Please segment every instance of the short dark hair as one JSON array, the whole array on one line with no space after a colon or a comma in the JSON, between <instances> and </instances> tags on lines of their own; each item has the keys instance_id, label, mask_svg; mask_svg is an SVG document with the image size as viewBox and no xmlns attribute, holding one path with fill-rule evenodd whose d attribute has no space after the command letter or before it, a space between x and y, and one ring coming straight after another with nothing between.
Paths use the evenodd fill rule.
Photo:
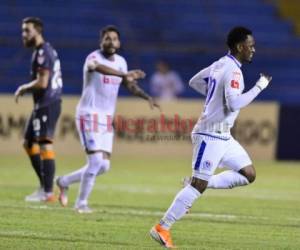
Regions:
<instances>
[{"instance_id":1,"label":"short dark hair","mask_svg":"<svg viewBox=\"0 0 300 250\"><path fill-rule=\"evenodd\" d=\"M106 26L100 30L100 34L101 38L102 39L107 32L112 32L110 31L116 32L119 38L120 38L120 33L117 27L113 25L108 25Z\"/></svg>"},{"instance_id":2,"label":"short dark hair","mask_svg":"<svg viewBox=\"0 0 300 250\"><path fill-rule=\"evenodd\" d=\"M252 35L252 31L250 29L240 26L236 27L235 27L228 33L227 40L227 46L228 46L230 50L235 50L237 44L246 40L248 35Z\"/></svg>"},{"instance_id":3,"label":"short dark hair","mask_svg":"<svg viewBox=\"0 0 300 250\"><path fill-rule=\"evenodd\" d=\"M40 18L36 17L28 17L24 18L22 22L25 23L32 23L37 31L40 33L44 32L43 31L43 22Z\"/></svg>"}]
</instances>

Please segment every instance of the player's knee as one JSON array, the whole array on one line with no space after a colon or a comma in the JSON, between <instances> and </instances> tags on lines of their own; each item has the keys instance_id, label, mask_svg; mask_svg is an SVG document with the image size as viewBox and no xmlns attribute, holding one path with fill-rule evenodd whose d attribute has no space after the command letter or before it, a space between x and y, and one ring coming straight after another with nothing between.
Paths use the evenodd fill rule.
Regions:
<instances>
[{"instance_id":1,"label":"player's knee","mask_svg":"<svg viewBox=\"0 0 300 250\"><path fill-rule=\"evenodd\" d=\"M101 168L99 170L97 174L98 175L104 174L105 173L109 171L110 169L110 161L106 159L105 158L102 162Z\"/></svg>"},{"instance_id":2,"label":"player's knee","mask_svg":"<svg viewBox=\"0 0 300 250\"><path fill-rule=\"evenodd\" d=\"M22 143L23 148L26 150L37 144L36 142L27 140L24 140Z\"/></svg>"},{"instance_id":3,"label":"player's knee","mask_svg":"<svg viewBox=\"0 0 300 250\"><path fill-rule=\"evenodd\" d=\"M47 140L42 140L44 141L39 141L39 146L40 144L41 149L46 150L53 150L53 144L52 142Z\"/></svg>"},{"instance_id":4,"label":"player's knee","mask_svg":"<svg viewBox=\"0 0 300 250\"><path fill-rule=\"evenodd\" d=\"M246 177L248 179L249 183L253 183L254 182L256 178L256 174L255 171L251 171L253 172L249 172Z\"/></svg>"},{"instance_id":5,"label":"player's knee","mask_svg":"<svg viewBox=\"0 0 300 250\"><path fill-rule=\"evenodd\" d=\"M89 161L87 171L87 173L90 173L95 175L99 175L103 173L108 171L110 167L109 160L105 159L103 159L103 157L102 153L93 153L88 156Z\"/></svg>"},{"instance_id":6,"label":"player's knee","mask_svg":"<svg viewBox=\"0 0 300 250\"><path fill-rule=\"evenodd\" d=\"M252 166L248 166L244 168L239 172L246 177L249 182L249 183L253 183L255 181L256 177L256 172L254 166L250 165Z\"/></svg>"},{"instance_id":7,"label":"player's knee","mask_svg":"<svg viewBox=\"0 0 300 250\"><path fill-rule=\"evenodd\" d=\"M103 159L103 165L102 166L103 170L105 173L109 171L110 169L110 160L105 159L104 161Z\"/></svg>"},{"instance_id":8,"label":"player's knee","mask_svg":"<svg viewBox=\"0 0 300 250\"><path fill-rule=\"evenodd\" d=\"M40 147L41 155L42 160L54 160L55 158L55 153L53 148L53 144L51 142L47 141L43 141L39 142Z\"/></svg>"},{"instance_id":9,"label":"player's knee","mask_svg":"<svg viewBox=\"0 0 300 250\"><path fill-rule=\"evenodd\" d=\"M23 143L23 147L29 156L35 155L40 153L40 148L38 144L34 142L29 142L31 141L24 140Z\"/></svg>"},{"instance_id":10,"label":"player's knee","mask_svg":"<svg viewBox=\"0 0 300 250\"><path fill-rule=\"evenodd\" d=\"M201 193L203 193L206 189L208 183L209 182L195 177L193 177L191 182L191 186L198 190Z\"/></svg>"}]
</instances>

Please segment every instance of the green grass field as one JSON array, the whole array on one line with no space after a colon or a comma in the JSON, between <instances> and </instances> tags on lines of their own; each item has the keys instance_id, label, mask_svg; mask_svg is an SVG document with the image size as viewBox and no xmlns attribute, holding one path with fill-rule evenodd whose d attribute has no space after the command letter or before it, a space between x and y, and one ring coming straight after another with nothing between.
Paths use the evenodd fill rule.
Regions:
<instances>
[{"instance_id":1,"label":"green grass field","mask_svg":"<svg viewBox=\"0 0 300 250\"><path fill-rule=\"evenodd\" d=\"M1 171L0 184L0 249L161 249L157 243L151 240L148 233L153 224L159 220L172 201L175 194L181 188L180 181L183 176L190 174L189 159L179 159L175 157L167 157L163 159L123 157L114 154L112 161L112 170L104 176L98 178L89 203L96 213L88 215L77 214L71 209L78 190L78 185L71 186L70 195L71 205L67 208L61 208L58 203L49 205L24 202L24 196L32 192L36 186L36 179L24 154L19 156L2 156L0 160ZM238 188L231 190L208 190L194 206L192 212L174 226L172 230L174 243L181 249L300 249L300 163L294 163L256 162L257 174L257 182L247 187ZM84 155L61 158L57 160L57 175L64 174L81 166L84 162Z\"/></svg>"}]
</instances>

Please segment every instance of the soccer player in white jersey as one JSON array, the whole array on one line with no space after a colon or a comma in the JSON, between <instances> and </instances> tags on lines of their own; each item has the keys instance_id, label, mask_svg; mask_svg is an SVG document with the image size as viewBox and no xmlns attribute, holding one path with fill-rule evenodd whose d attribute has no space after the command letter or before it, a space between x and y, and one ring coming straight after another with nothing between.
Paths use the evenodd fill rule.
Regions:
<instances>
[{"instance_id":1,"label":"soccer player in white jersey","mask_svg":"<svg viewBox=\"0 0 300 250\"><path fill-rule=\"evenodd\" d=\"M100 50L96 50L87 56L83 69L83 88L81 98L77 106L76 113L76 123L81 142L85 149L87 156L87 162L85 166L78 170L69 174L57 178L56 182L60 190L59 199L62 206L66 206L68 202L67 192L69 185L76 182L80 182L80 187L78 197L74 208L80 213L88 213L92 212L88 205L88 198L92 190L96 176L101 175L108 171L110 167L110 156L112 151L113 135L113 130L112 125L119 88L121 84L128 88L131 93L148 101L151 108L160 107L157 103L137 85L137 80L144 77L145 73L140 70L127 71L127 64L125 59L116 53L120 46L120 34L117 28L113 26L107 26L101 31L100 38Z\"/></svg>"},{"instance_id":2,"label":"soccer player in white jersey","mask_svg":"<svg viewBox=\"0 0 300 250\"><path fill-rule=\"evenodd\" d=\"M192 180L176 196L173 202L159 223L151 229L150 234L153 238L165 247L170 248L174 247L171 238L170 229L175 222L183 217L188 211L196 200L202 195L206 188L221 189L227 189L250 184L255 180L255 171L252 162L244 148L230 135L230 128L232 127L240 109L250 104L261 91L266 88L271 80L269 76L262 74L254 86L248 91L243 94L244 86L244 81L241 69L242 63L251 62L255 51L255 43L252 33L249 29L242 27L235 27L229 33L227 39L227 44L229 48L229 53L195 75L189 82L190 86L198 92L206 96L205 106L202 114L195 126L191 134L193 146L192 173ZM216 168L226 166L229 170L214 175Z\"/></svg>"}]
</instances>

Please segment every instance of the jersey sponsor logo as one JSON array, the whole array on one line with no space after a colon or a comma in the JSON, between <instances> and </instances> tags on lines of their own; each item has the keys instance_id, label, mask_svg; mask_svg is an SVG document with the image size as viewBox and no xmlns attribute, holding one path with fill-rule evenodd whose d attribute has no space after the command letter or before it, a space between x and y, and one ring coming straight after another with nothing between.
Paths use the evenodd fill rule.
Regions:
<instances>
[{"instance_id":1,"label":"jersey sponsor logo","mask_svg":"<svg viewBox=\"0 0 300 250\"><path fill-rule=\"evenodd\" d=\"M239 89L240 84L239 83L238 81L234 80L232 80L231 83L231 87L234 88Z\"/></svg>"},{"instance_id":2,"label":"jersey sponsor logo","mask_svg":"<svg viewBox=\"0 0 300 250\"><path fill-rule=\"evenodd\" d=\"M120 84L121 82L120 78L121 79L122 78L113 76L112 77L104 75L102 78L102 82L105 84Z\"/></svg>"}]
</instances>

